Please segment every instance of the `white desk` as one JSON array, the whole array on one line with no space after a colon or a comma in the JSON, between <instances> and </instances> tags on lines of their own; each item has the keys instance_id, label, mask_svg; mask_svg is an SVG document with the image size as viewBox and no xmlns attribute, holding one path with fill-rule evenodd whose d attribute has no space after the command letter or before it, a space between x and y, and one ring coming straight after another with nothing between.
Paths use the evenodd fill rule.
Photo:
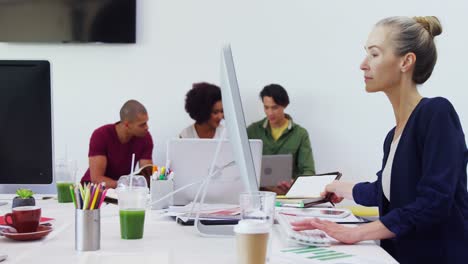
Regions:
<instances>
[{"instance_id":1,"label":"white desk","mask_svg":"<svg viewBox=\"0 0 468 264\"><path fill-rule=\"evenodd\" d=\"M55 199L45 201L37 201L38 205L42 207L42 216L55 218L54 231L42 240L27 242L14 241L4 237L0 237L0 253L8 254L8 258L4 263L45 263L49 264L58 263L62 264L69 263L109 263L116 264L123 263L127 264L154 263L162 264L169 263L236 263L236 247L234 238L206 238L198 235L192 226L180 226L170 218L161 216L154 211L148 210L146 215L143 240L124 240L120 238L118 207L112 204L103 206L101 210L101 250L92 252L76 252L74 248L74 208L72 204L59 204ZM355 245L339 245L330 247L343 252L347 252L364 257L369 260L373 260L377 263L397 263L393 258L371 240ZM276 226L273 232L272 252L278 251L285 246L278 231ZM0 206L0 214L4 214L10 211L11 202L9 205ZM293 263L273 258L271 263Z\"/></svg>"}]
</instances>

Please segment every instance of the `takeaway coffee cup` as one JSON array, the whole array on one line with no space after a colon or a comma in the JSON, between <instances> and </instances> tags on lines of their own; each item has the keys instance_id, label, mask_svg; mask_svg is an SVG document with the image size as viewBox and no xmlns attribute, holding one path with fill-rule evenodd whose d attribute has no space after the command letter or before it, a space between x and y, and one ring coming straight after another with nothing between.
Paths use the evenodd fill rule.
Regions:
<instances>
[{"instance_id":1,"label":"takeaway coffee cup","mask_svg":"<svg viewBox=\"0 0 468 264\"><path fill-rule=\"evenodd\" d=\"M242 220L233 228L236 234L237 252L237 258L239 264L262 264L266 262L267 257L267 253L268 241L271 228L271 225L263 221L259 220L245 219L247 220Z\"/></svg>"}]
</instances>

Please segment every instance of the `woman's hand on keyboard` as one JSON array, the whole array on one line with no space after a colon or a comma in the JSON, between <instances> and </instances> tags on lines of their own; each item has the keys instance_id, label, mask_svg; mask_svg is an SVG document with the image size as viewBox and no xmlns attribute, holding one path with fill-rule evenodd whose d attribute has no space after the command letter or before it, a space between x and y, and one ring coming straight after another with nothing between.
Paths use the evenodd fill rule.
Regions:
<instances>
[{"instance_id":1,"label":"woman's hand on keyboard","mask_svg":"<svg viewBox=\"0 0 468 264\"><path fill-rule=\"evenodd\" d=\"M324 231L327 235L343 243L348 244L353 244L361 241L358 235L356 228L344 226L330 221L325 220L321 220L317 218L311 218L300 221L291 223L293 230L299 231L306 230L312 230L316 229Z\"/></svg>"}]
</instances>

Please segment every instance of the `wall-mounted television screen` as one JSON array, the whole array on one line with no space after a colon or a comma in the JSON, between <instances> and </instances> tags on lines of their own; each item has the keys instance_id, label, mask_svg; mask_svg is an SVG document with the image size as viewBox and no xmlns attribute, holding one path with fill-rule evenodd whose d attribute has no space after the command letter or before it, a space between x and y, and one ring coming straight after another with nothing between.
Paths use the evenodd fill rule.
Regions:
<instances>
[{"instance_id":1,"label":"wall-mounted television screen","mask_svg":"<svg viewBox=\"0 0 468 264\"><path fill-rule=\"evenodd\" d=\"M0 42L92 42L115 43L135 43L136 35L136 0L0 0Z\"/></svg>"}]
</instances>

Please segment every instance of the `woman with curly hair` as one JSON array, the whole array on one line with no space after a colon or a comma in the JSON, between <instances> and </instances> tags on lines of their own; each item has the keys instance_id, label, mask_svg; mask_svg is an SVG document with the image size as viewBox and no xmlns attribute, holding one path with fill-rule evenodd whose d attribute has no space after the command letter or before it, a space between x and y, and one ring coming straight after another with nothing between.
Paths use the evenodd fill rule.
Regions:
<instances>
[{"instance_id":1,"label":"woman with curly hair","mask_svg":"<svg viewBox=\"0 0 468 264\"><path fill-rule=\"evenodd\" d=\"M186 94L185 109L191 118L195 120L195 123L185 128L179 135L180 138L220 138L223 127L220 122L224 117L223 108L221 98L221 91L218 86L204 82L200 83L194 83L192 89Z\"/></svg>"}]
</instances>

